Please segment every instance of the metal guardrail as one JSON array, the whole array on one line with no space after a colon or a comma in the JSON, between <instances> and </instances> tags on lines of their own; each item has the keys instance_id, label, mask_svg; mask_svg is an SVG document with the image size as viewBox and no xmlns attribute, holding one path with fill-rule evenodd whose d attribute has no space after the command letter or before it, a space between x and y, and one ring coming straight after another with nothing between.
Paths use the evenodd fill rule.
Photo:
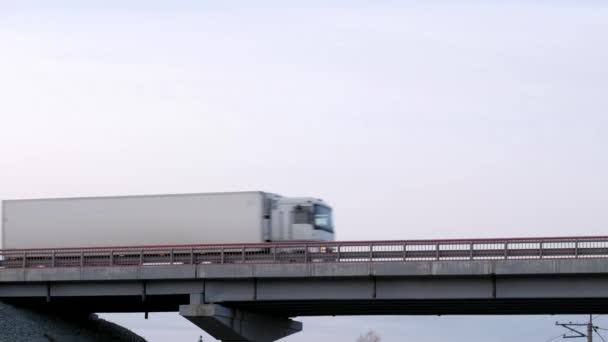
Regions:
<instances>
[{"instance_id":1,"label":"metal guardrail","mask_svg":"<svg viewBox=\"0 0 608 342\"><path fill-rule=\"evenodd\" d=\"M0 268L6 268L81 267L110 266L145 266L191 264L266 264L289 263L348 263L477 260L514 260L584 258L608 258L608 237L566 237L560 238L491 239L467 240L439 240L336 242L319 242L207 245L122 247L0 250Z\"/></svg>"}]
</instances>

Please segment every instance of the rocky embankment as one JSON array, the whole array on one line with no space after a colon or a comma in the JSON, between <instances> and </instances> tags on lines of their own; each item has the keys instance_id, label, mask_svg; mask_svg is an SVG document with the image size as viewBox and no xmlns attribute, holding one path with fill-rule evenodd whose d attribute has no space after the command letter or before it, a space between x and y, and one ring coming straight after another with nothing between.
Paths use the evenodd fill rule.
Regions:
<instances>
[{"instance_id":1,"label":"rocky embankment","mask_svg":"<svg viewBox=\"0 0 608 342\"><path fill-rule=\"evenodd\" d=\"M95 315L59 315L54 313L35 311L29 309L19 308L0 301L0 342L100 342L104 341L121 342L146 342L146 340L125 328L99 318Z\"/></svg>"}]
</instances>

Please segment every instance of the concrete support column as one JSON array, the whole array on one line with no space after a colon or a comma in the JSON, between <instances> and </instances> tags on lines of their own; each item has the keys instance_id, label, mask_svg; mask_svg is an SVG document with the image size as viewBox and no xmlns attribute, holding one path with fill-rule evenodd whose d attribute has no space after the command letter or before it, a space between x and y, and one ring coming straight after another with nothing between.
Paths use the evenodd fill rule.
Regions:
<instances>
[{"instance_id":1,"label":"concrete support column","mask_svg":"<svg viewBox=\"0 0 608 342\"><path fill-rule=\"evenodd\" d=\"M267 342L273 342L302 330L302 323L286 318L269 316L236 309L227 308L220 305L212 304L189 304L191 305L180 305L180 314L187 319L217 339L224 341Z\"/></svg>"}]
</instances>

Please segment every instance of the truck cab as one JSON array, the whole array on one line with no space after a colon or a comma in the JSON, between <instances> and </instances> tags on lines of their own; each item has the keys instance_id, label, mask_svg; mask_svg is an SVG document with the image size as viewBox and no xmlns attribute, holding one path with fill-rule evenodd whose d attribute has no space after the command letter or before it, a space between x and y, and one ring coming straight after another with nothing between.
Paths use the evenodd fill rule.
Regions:
<instances>
[{"instance_id":1,"label":"truck cab","mask_svg":"<svg viewBox=\"0 0 608 342\"><path fill-rule=\"evenodd\" d=\"M293 198L287 197L274 196L270 198L269 218L270 225L265 241L333 241L335 238L332 212L332 208L326 203L320 199L304 197Z\"/></svg>"}]
</instances>

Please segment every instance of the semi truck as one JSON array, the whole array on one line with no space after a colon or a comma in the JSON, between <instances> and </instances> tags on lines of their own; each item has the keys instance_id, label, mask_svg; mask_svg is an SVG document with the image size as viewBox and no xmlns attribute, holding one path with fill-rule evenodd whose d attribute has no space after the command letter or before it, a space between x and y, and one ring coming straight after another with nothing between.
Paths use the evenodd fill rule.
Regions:
<instances>
[{"instance_id":1,"label":"semi truck","mask_svg":"<svg viewBox=\"0 0 608 342\"><path fill-rule=\"evenodd\" d=\"M79 247L181 245L278 242L283 241L334 241L334 231L332 208L321 199L306 197L285 197L271 193L258 191L253 192L204 193L157 195L11 200L2 201L2 249L69 248Z\"/></svg>"}]
</instances>

